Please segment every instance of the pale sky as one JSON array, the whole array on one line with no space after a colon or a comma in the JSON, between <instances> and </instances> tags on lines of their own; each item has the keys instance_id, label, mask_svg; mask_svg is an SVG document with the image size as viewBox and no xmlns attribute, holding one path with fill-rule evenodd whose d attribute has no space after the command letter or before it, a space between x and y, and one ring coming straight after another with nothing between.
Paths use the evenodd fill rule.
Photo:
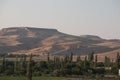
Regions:
<instances>
[{"instance_id":1,"label":"pale sky","mask_svg":"<svg viewBox=\"0 0 120 80\"><path fill-rule=\"evenodd\" d=\"M17 27L24 26L31 27L48 28L52 28L57 29L62 32L65 33L79 36L80 35L87 35L85 34L93 35L97 35L103 38L110 39L120 39L120 0L0 0L0 30L1 28L12 27Z\"/></svg>"}]
</instances>

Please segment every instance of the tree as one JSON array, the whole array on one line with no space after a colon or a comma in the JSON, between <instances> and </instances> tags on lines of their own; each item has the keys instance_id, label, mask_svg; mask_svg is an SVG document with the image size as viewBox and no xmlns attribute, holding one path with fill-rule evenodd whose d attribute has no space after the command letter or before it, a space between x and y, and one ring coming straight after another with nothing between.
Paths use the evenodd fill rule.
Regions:
<instances>
[{"instance_id":1,"label":"tree","mask_svg":"<svg viewBox=\"0 0 120 80\"><path fill-rule=\"evenodd\" d=\"M73 55L72 51L69 58L70 62L74 61L73 60Z\"/></svg>"},{"instance_id":2,"label":"tree","mask_svg":"<svg viewBox=\"0 0 120 80\"><path fill-rule=\"evenodd\" d=\"M105 62L104 60L105 64L105 67L109 67L110 65L110 61L109 57L105 56Z\"/></svg>"},{"instance_id":3,"label":"tree","mask_svg":"<svg viewBox=\"0 0 120 80\"><path fill-rule=\"evenodd\" d=\"M95 60L94 65L96 68L97 65L98 57L99 56L95 55Z\"/></svg>"},{"instance_id":4,"label":"tree","mask_svg":"<svg viewBox=\"0 0 120 80\"><path fill-rule=\"evenodd\" d=\"M88 59L91 63L94 59L94 51L92 52L88 55Z\"/></svg>"},{"instance_id":5,"label":"tree","mask_svg":"<svg viewBox=\"0 0 120 80\"><path fill-rule=\"evenodd\" d=\"M29 58L29 60L27 66L27 78L28 80L32 80L32 53Z\"/></svg>"},{"instance_id":6,"label":"tree","mask_svg":"<svg viewBox=\"0 0 120 80\"><path fill-rule=\"evenodd\" d=\"M14 73L16 74L17 73L17 69L18 61L18 56L16 54L16 60L14 62Z\"/></svg>"},{"instance_id":7,"label":"tree","mask_svg":"<svg viewBox=\"0 0 120 80\"><path fill-rule=\"evenodd\" d=\"M118 51L116 61L116 67L119 68L120 68L120 55Z\"/></svg>"},{"instance_id":8,"label":"tree","mask_svg":"<svg viewBox=\"0 0 120 80\"><path fill-rule=\"evenodd\" d=\"M25 75L26 73L26 56L24 54L21 58L20 71L22 75Z\"/></svg>"},{"instance_id":9,"label":"tree","mask_svg":"<svg viewBox=\"0 0 120 80\"><path fill-rule=\"evenodd\" d=\"M50 60L50 55L48 51L47 58L48 63Z\"/></svg>"},{"instance_id":10,"label":"tree","mask_svg":"<svg viewBox=\"0 0 120 80\"><path fill-rule=\"evenodd\" d=\"M94 59L94 51L93 51L89 54L88 59L90 63L90 64L91 69L94 65L94 61L93 63Z\"/></svg>"},{"instance_id":11,"label":"tree","mask_svg":"<svg viewBox=\"0 0 120 80\"><path fill-rule=\"evenodd\" d=\"M64 58L64 62L67 63L69 60L69 56L67 54Z\"/></svg>"},{"instance_id":12,"label":"tree","mask_svg":"<svg viewBox=\"0 0 120 80\"><path fill-rule=\"evenodd\" d=\"M118 74L118 70L120 67L120 53L118 52L117 51L116 59L115 63L112 64L112 73L117 74Z\"/></svg>"},{"instance_id":13,"label":"tree","mask_svg":"<svg viewBox=\"0 0 120 80\"><path fill-rule=\"evenodd\" d=\"M79 56L77 56L77 62L81 61L81 57Z\"/></svg>"},{"instance_id":14,"label":"tree","mask_svg":"<svg viewBox=\"0 0 120 80\"><path fill-rule=\"evenodd\" d=\"M85 59L83 63L83 68L82 66L83 70L82 72L87 72L88 69L90 65L87 59L87 56L85 56Z\"/></svg>"},{"instance_id":15,"label":"tree","mask_svg":"<svg viewBox=\"0 0 120 80\"><path fill-rule=\"evenodd\" d=\"M4 55L2 62L2 70L0 71L5 72L6 68L6 57Z\"/></svg>"}]
</instances>

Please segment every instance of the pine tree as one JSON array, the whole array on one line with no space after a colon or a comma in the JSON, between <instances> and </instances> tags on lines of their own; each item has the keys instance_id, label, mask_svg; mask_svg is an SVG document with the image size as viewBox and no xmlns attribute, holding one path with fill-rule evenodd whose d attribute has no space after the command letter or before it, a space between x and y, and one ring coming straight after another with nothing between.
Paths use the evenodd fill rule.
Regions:
<instances>
[{"instance_id":1,"label":"pine tree","mask_svg":"<svg viewBox=\"0 0 120 80\"><path fill-rule=\"evenodd\" d=\"M32 53L29 58L29 60L27 66L27 78L28 80L32 80Z\"/></svg>"}]
</instances>

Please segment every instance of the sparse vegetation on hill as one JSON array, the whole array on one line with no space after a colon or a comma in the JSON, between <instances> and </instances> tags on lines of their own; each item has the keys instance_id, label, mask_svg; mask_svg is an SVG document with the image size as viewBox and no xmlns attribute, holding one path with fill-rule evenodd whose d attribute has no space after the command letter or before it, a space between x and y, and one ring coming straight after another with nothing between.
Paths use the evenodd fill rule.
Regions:
<instances>
[{"instance_id":1,"label":"sparse vegetation on hill","mask_svg":"<svg viewBox=\"0 0 120 80\"><path fill-rule=\"evenodd\" d=\"M33 53L34 54L40 54L43 58L45 53L46 55L48 51L52 55L66 55L70 53L71 51L75 54L78 55L82 54L83 55L89 54L89 52L93 51L98 54L101 54L98 56L103 56L103 57L109 54L109 57L114 58L117 56L113 56L113 54L120 51L120 40L109 40L103 39L97 36L89 35L79 36L75 36L62 33L54 29L47 29L39 28L21 27L14 27L10 28L5 28L1 30L0 31L0 54L5 53L22 54L29 54ZM99 58L98 59L99 61Z\"/></svg>"}]
</instances>

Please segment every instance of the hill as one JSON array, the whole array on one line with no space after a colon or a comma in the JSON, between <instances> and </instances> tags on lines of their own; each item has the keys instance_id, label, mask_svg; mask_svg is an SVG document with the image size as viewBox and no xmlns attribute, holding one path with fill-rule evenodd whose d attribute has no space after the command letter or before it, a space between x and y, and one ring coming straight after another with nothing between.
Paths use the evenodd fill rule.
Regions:
<instances>
[{"instance_id":1,"label":"hill","mask_svg":"<svg viewBox=\"0 0 120 80\"><path fill-rule=\"evenodd\" d=\"M41 28L23 27L14 27L10 28L5 28L0 30L0 53L6 53L23 54L28 54L32 53L34 54L38 54L42 56L49 52L52 55L65 55L70 53L71 52L78 55L84 55L88 54L93 51L99 55L106 56L110 56L112 57L116 55L116 53L120 51L120 40L109 40L103 39L97 36L91 35L86 35L76 36L63 33L62 33L55 29L47 29Z\"/></svg>"}]
</instances>

